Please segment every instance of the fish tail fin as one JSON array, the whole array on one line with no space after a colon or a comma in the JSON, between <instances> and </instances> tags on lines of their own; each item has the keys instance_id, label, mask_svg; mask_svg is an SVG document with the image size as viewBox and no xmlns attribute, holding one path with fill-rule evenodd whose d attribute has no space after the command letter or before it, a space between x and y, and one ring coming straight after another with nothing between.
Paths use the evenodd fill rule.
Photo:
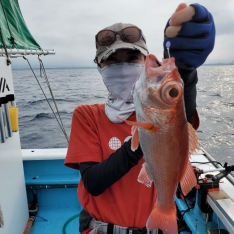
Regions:
<instances>
[{"instance_id":1,"label":"fish tail fin","mask_svg":"<svg viewBox=\"0 0 234 234\"><path fill-rule=\"evenodd\" d=\"M137 127L141 127L147 130L151 133L153 133L157 132L158 129L159 128L151 123L145 122L137 122L126 120L124 121L129 125Z\"/></svg>"},{"instance_id":2,"label":"fish tail fin","mask_svg":"<svg viewBox=\"0 0 234 234\"><path fill-rule=\"evenodd\" d=\"M189 160L187 160L187 163L185 171L183 176L180 181L181 189L184 195L186 195L190 192L193 187L197 185L197 179L194 172L191 164Z\"/></svg>"},{"instance_id":3,"label":"fish tail fin","mask_svg":"<svg viewBox=\"0 0 234 234\"><path fill-rule=\"evenodd\" d=\"M147 221L146 226L148 230L159 229L160 229L166 234L174 234L178 233L176 209L176 207L174 203L171 205L170 209L165 209L157 205L157 201Z\"/></svg>"}]
</instances>

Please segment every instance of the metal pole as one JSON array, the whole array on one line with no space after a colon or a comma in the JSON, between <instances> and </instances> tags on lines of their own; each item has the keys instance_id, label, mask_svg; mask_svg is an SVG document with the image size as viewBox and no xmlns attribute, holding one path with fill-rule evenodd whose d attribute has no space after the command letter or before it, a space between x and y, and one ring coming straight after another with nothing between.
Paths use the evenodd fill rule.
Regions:
<instances>
[{"instance_id":1,"label":"metal pole","mask_svg":"<svg viewBox=\"0 0 234 234\"><path fill-rule=\"evenodd\" d=\"M6 55L6 51L9 57L11 57L13 55L54 55L56 52L55 51L50 49L32 50L17 49L13 49L5 48L7 49L0 48L0 55Z\"/></svg>"},{"instance_id":2,"label":"metal pole","mask_svg":"<svg viewBox=\"0 0 234 234\"><path fill-rule=\"evenodd\" d=\"M4 127L5 137L7 139L9 137L7 127L7 123L5 109L5 104L2 104L2 114Z\"/></svg>"},{"instance_id":3,"label":"metal pole","mask_svg":"<svg viewBox=\"0 0 234 234\"><path fill-rule=\"evenodd\" d=\"M4 104L5 108L6 122L8 134L9 137L12 137L12 130L10 118L9 107L9 103L5 103L7 104Z\"/></svg>"},{"instance_id":4,"label":"metal pole","mask_svg":"<svg viewBox=\"0 0 234 234\"><path fill-rule=\"evenodd\" d=\"M2 108L3 108L1 104L0 106L0 137L1 143L4 143L6 139L5 130L3 116Z\"/></svg>"}]
</instances>

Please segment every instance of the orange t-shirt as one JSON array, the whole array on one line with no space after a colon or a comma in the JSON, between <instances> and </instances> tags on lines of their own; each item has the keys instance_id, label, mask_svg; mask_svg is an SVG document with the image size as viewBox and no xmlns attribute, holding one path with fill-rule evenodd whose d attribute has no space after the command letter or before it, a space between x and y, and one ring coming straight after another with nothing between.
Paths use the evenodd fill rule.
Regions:
<instances>
[{"instance_id":1,"label":"orange t-shirt","mask_svg":"<svg viewBox=\"0 0 234 234\"><path fill-rule=\"evenodd\" d=\"M78 198L83 208L96 220L127 227L134 227L141 228L145 227L147 219L154 206L156 195L154 186L149 188L137 181L137 178L144 160L143 157L129 172L98 196L93 196L87 192L81 179L78 188ZM82 162L101 162L106 159L122 145L131 135L131 127L125 123L113 123L106 116L104 108L104 104L97 104L93 105L81 105L76 108L73 115L70 139L67 155L65 161L65 165L77 169L79 168L78 164ZM129 117L129 120L136 121L135 113Z\"/></svg>"}]
</instances>

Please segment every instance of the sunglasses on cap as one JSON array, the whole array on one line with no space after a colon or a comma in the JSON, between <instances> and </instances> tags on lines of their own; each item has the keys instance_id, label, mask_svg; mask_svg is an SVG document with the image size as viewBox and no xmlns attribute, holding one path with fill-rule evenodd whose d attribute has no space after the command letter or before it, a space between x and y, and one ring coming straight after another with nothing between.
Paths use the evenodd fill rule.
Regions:
<instances>
[{"instance_id":1,"label":"sunglasses on cap","mask_svg":"<svg viewBox=\"0 0 234 234\"><path fill-rule=\"evenodd\" d=\"M114 32L116 31L106 29L99 31L95 37L96 39L96 43L100 46L109 46L115 42L116 40L116 35L118 34L122 40L123 41L129 43L134 43L138 42L141 38L142 37L145 42L146 42L143 36L142 31L138 28L134 26L130 26L125 28L120 31Z\"/></svg>"}]
</instances>

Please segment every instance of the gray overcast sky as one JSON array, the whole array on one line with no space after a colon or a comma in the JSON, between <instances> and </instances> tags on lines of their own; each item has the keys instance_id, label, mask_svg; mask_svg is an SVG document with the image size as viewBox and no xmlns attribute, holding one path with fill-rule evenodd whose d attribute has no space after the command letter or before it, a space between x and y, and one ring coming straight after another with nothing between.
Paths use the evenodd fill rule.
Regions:
<instances>
[{"instance_id":1,"label":"gray overcast sky","mask_svg":"<svg viewBox=\"0 0 234 234\"><path fill-rule=\"evenodd\" d=\"M19 0L20 7L27 25L30 31L38 43L45 49L55 49L57 55L46 56L42 58L46 67L68 67L95 66L93 61L95 54L95 48L94 35L101 29L117 22L130 23L134 24L141 28L146 38L149 51L154 54L160 59L162 58L163 31L166 23L169 18L181 1L171 0L90 0L83 1L78 0ZM233 50L234 42L234 0L225 0L221 1L215 0L203 0L198 2L207 8L212 14L214 18L216 26L216 39L215 48L205 63L222 62L230 62L234 60ZM26 66L23 59L13 59L13 67L16 68ZM32 62L33 66L36 67L36 56L28 56ZM191 1L184 1L189 4L195 3Z\"/></svg>"}]
</instances>

